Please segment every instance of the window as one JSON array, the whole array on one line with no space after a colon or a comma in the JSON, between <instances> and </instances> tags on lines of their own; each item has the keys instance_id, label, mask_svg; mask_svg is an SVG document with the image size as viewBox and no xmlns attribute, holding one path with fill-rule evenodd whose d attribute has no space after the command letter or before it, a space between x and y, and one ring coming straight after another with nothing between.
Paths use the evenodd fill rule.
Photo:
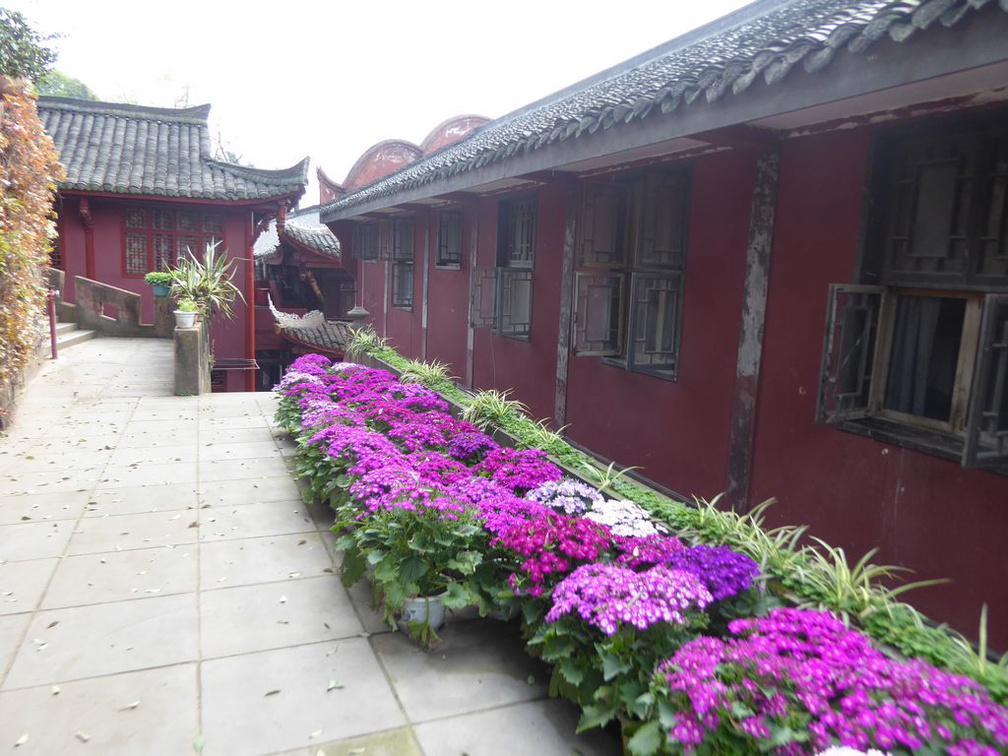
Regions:
<instances>
[{"instance_id":1,"label":"window","mask_svg":"<svg viewBox=\"0 0 1008 756\"><path fill-rule=\"evenodd\" d=\"M391 302L393 307L410 310L413 304L414 252L414 222L411 218L396 218L393 222L391 275L390 279L391 291Z\"/></svg>"},{"instance_id":2,"label":"window","mask_svg":"<svg viewBox=\"0 0 1008 756\"><path fill-rule=\"evenodd\" d=\"M376 221L357 225L354 227L353 244L354 256L359 260L371 262L378 260L379 252L379 225Z\"/></svg>"},{"instance_id":3,"label":"window","mask_svg":"<svg viewBox=\"0 0 1008 756\"><path fill-rule=\"evenodd\" d=\"M455 210L444 210L439 213L436 266L457 269L461 267L462 253L462 212Z\"/></svg>"},{"instance_id":4,"label":"window","mask_svg":"<svg viewBox=\"0 0 1008 756\"><path fill-rule=\"evenodd\" d=\"M863 277L880 281L879 285L834 285L830 288L817 417L819 423L843 423L845 428L960 461L962 465L1008 473L1008 198L1008 127L1002 115L1000 122L974 122L952 131L932 124L880 138L878 154L883 155L871 193L873 201L862 257Z\"/></svg>"},{"instance_id":5,"label":"window","mask_svg":"<svg viewBox=\"0 0 1008 756\"><path fill-rule=\"evenodd\" d=\"M584 184L574 288L575 305L573 347L577 356L600 356L627 369L675 381L678 371L688 204L688 173L681 170L652 172L611 183L588 183Z\"/></svg>"},{"instance_id":6,"label":"window","mask_svg":"<svg viewBox=\"0 0 1008 756\"><path fill-rule=\"evenodd\" d=\"M519 339L528 339L530 335L533 275L536 233L537 197L523 197L501 201L498 208L496 267L491 269L478 269L473 272L470 309L470 323L477 328L491 328L496 334Z\"/></svg>"},{"instance_id":7,"label":"window","mask_svg":"<svg viewBox=\"0 0 1008 756\"><path fill-rule=\"evenodd\" d=\"M223 234L221 218L216 214L156 208L152 209L132 207L124 211L124 274L128 276L141 276L152 270L163 271L174 265L178 258L190 252L199 256L208 244L220 244Z\"/></svg>"}]
</instances>

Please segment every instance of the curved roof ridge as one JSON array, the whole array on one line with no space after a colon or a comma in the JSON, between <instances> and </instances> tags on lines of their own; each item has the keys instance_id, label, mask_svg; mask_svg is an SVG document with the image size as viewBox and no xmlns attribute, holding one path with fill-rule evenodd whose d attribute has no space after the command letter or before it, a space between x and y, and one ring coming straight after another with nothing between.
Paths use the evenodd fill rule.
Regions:
<instances>
[{"instance_id":1,"label":"curved roof ridge","mask_svg":"<svg viewBox=\"0 0 1008 756\"><path fill-rule=\"evenodd\" d=\"M211 109L211 103L183 108L154 107L128 103L119 103L44 95L39 95L37 103L41 107L84 113L89 112L128 118L137 118L143 120L177 121L191 123L206 123Z\"/></svg>"}]
</instances>

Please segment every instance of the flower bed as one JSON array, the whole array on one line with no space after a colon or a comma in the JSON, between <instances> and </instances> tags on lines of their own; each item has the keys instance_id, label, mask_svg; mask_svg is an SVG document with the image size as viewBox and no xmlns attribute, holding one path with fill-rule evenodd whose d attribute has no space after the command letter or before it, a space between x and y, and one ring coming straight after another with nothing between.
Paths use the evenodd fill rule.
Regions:
<instances>
[{"instance_id":1,"label":"flower bed","mask_svg":"<svg viewBox=\"0 0 1008 756\"><path fill-rule=\"evenodd\" d=\"M520 614L529 651L554 665L550 690L582 706L582 729L621 719L630 753L751 752L809 753L835 745L903 752L922 750L994 754L1008 746L1008 711L994 703L980 685L917 661L894 662L874 649L866 638L825 613L783 608L774 593L763 590L758 564L732 548L681 541L634 503L609 499L582 483L566 478L541 450L503 448L474 425L450 416L446 402L428 387L401 383L392 373L310 355L297 359L280 383L278 419L299 441L298 472L307 479L310 493L335 509L339 548L344 549L343 580L352 585L372 567L376 594L391 625L406 598L439 594L450 609L475 604L481 613ZM425 644L437 641L431 627L409 627Z\"/></svg>"}]
</instances>

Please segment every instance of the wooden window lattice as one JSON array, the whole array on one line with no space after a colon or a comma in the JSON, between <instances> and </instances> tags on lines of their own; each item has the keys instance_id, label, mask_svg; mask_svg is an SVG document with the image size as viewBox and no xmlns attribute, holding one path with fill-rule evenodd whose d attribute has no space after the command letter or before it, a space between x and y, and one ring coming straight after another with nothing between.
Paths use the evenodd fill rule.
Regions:
<instances>
[{"instance_id":1,"label":"wooden window lattice","mask_svg":"<svg viewBox=\"0 0 1008 756\"><path fill-rule=\"evenodd\" d=\"M125 241L125 273L133 275L142 275L148 272L148 259L147 236L139 234L127 234Z\"/></svg>"},{"instance_id":2,"label":"wooden window lattice","mask_svg":"<svg viewBox=\"0 0 1008 756\"><path fill-rule=\"evenodd\" d=\"M681 305L681 276L674 274L648 274L634 273L632 277L632 297L630 311L630 343L627 350L628 367L644 372L664 373L674 377L676 371L680 337Z\"/></svg>"},{"instance_id":3,"label":"wooden window lattice","mask_svg":"<svg viewBox=\"0 0 1008 756\"><path fill-rule=\"evenodd\" d=\"M573 350L575 354L582 356L614 356L619 355L624 336L624 322L623 290L625 278L623 273L601 274L578 272L575 277L575 298Z\"/></svg>"},{"instance_id":4,"label":"wooden window lattice","mask_svg":"<svg viewBox=\"0 0 1008 756\"><path fill-rule=\"evenodd\" d=\"M462 254L462 213L458 211L447 210L439 212L438 243L436 264L443 266L457 266L461 264Z\"/></svg>"},{"instance_id":5,"label":"wooden window lattice","mask_svg":"<svg viewBox=\"0 0 1008 756\"><path fill-rule=\"evenodd\" d=\"M978 359L974 372L971 395L972 399L963 452L962 466L1008 471L1008 294L990 294L985 297L983 319L977 353Z\"/></svg>"}]
</instances>

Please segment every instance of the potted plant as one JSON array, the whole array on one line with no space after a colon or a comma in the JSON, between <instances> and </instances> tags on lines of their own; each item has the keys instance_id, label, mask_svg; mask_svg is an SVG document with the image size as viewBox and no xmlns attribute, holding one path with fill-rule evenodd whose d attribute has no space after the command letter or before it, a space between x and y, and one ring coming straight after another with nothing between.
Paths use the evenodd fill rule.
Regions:
<instances>
[{"instance_id":1,"label":"potted plant","mask_svg":"<svg viewBox=\"0 0 1008 756\"><path fill-rule=\"evenodd\" d=\"M407 497L395 504L382 507L363 518L337 522L333 530L342 534L335 547L345 552L340 574L345 585L353 585L373 566L374 593L382 605L385 620L391 627L403 629L424 646L429 647L438 641L437 629L443 621L445 609L460 609L472 603L468 581L482 559L480 544L484 540L482 528L469 508L433 491L430 499Z\"/></svg>"},{"instance_id":2,"label":"potted plant","mask_svg":"<svg viewBox=\"0 0 1008 756\"><path fill-rule=\"evenodd\" d=\"M174 312L176 320L176 327L186 329L194 327L199 308L195 300L190 297L184 297L178 301L177 308Z\"/></svg>"},{"instance_id":3,"label":"potted plant","mask_svg":"<svg viewBox=\"0 0 1008 756\"><path fill-rule=\"evenodd\" d=\"M234 283L235 273L234 261L227 258L226 252L218 252L219 242L207 243L202 259L197 259L190 251L186 257L180 258L170 273L171 278L170 293L180 299L189 298L196 302L205 320L218 314L228 319L233 316L232 305L236 298L245 301L240 288Z\"/></svg>"},{"instance_id":4,"label":"potted plant","mask_svg":"<svg viewBox=\"0 0 1008 756\"><path fill-rule=\"evenodd\" d=\"M165 271L150 271L145 276L145 282L153 288L153 293L155 297L164 297L168 295L170 286L172 282L172 273Z\"/></svg>"}]
</instances>

